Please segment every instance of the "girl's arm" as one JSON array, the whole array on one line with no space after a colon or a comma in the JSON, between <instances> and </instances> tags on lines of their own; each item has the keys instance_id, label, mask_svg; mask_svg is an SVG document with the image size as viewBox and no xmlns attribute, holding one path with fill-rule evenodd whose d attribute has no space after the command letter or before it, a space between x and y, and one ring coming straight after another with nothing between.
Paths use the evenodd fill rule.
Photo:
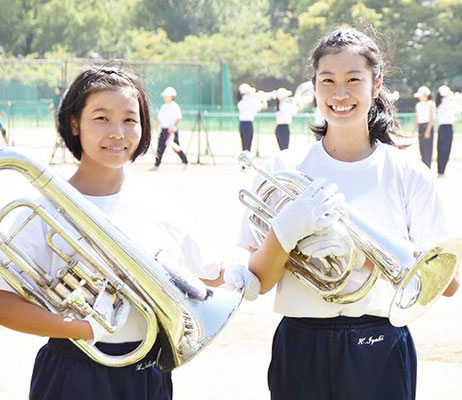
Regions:
<instances>
[{"instance_id":1,"label":"girl's arm","mask_svg":"<svg viewBox=\"0 0 462 400\"><path fill-rule=\"evenodd\" d=\"M10 329L26 333L55 338L64 338L93 339L93 332L89 323L85 321L81 320L65 318L61 316L48 311L37 305L31 303L14 293L6 291L0 290L0 325L4 326Z\"/></svg>"},{"instance_id":2,"label":"girl's arm","mask_svg":"<svg viewBox=\"0 0 462 400\"><path fill-rule=\"evenodd\" d=\"M289 257L289 253L285 252L272 229L271 228L263 243L260 247L252 252L249 261L249 268L259 279L261 286L260 293L262 294L268 292L282 277L286 263L288 262Z\"/></svg>"}]
</instances>

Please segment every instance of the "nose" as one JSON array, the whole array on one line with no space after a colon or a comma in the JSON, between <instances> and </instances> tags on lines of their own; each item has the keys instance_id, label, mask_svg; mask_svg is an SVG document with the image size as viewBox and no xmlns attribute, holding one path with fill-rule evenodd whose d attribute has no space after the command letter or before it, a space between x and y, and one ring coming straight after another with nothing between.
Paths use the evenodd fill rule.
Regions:
<instances>
[{"instance_id":1,"label":"nose","mask_svg":"<svg viewBox=\"0 0 462 400\"><path fill-rule=\"evenodd\" d=\"M122 123L115 123L112 128L111 130L110 137L112 139L124 139L125 137L124 127Z\"/></svg>"},{"instance_id":2,"label":"nose","mask_svg":"<svg viewBox=\"0 0 462 400\"><path fill-rule=\"evenodd\" d=\"M335 90L332 97L337 100L343 100L348 98L349 97L349 93L348 90L345 85L341 84L337 84L339 85L336 85Z\"/></svg>"}]
</instances>

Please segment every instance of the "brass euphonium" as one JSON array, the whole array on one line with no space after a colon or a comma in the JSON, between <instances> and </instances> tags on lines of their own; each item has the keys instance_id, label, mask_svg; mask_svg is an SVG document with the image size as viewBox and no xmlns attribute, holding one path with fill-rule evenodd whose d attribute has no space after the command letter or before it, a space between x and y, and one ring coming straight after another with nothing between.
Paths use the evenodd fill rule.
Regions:
<instances>
[{"instance_id":1,"label":"brass euphonium","mask_svg":"<svg viewBox=\"0 0 462 400\"><path fill-rule=\"evenodd\" d=\"M396 326L403 326L415 320L436 301L449 285L454 277L462 256L462 239L447 240L435 246L430 250L423 252L410 242L392 235L374 227L349 206L345 205L340 210L340 223L332 227L348 242L352 240L354 244L347 259L331 256L321 259L313 259L308 255L301 254L297 246L290 254L290 261L286 266L298 279L321 296L325 301L344 304L358 301L368 294L380 276L385 277L394 287L395 293L389 312L390 322ZM254 168L263 179L254 193L244 190L239 191L239 198L249 211L249 223L257 242L262 243L270 228L271 219L290 201L303 192L312 179L300 173L288 171L279 171L271 174L254 165L249 152L245 151L238 157L242 166ZM347 293L343 292L355 262L357 249L361 251L373 263L374 267L361 286L356 290Z\"/></svg>"},{"instance_id":2,"label":"brass euphonium","mask_svg":"<svg viewBox=\"0 0 462 400\"><path fill-rule=\"evenodd\" d=\"M167 371L180 366L193 357L219 333L240 304L242 294L220 288L209 288L194 276L147 256L135 246L130 239L110 222L102 211L84 197L67 182L47 168L17 152L5 148L0 150L0 170L6 169L15 170L27 178L56 209L72 230L49 213L44 207L29 200L14 200L0 210L0 223L14 209L30 209L30 216L15 231L6 235L0 232L0 274L18 294L30 301L60 315L81 318L91 313L109 333L115 331L110 321L105 321L92 306L99 293L104 290L117 302L118 297L123 296L143 315L146 323L146 336L139 346L130 353L119 356L111 356L88 344L86 340L70 339L92 359L107 366L118 367L137 362L149 352L156 340L160 339L161 349L157 358L158 367ZM41 218L51 229L46 239L51 249L68 264L59 271L58 278L51 277L25 253L14 245L14 237L34 218ZM73 249L71 256L56 246L55 235L60 237Z\"/></svg>"}]
</instances>

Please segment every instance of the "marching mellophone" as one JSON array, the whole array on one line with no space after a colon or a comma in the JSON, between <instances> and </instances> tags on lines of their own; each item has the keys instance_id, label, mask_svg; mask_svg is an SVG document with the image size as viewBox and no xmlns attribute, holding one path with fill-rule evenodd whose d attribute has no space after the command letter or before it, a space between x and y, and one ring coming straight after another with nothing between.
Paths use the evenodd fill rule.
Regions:
<instances>
[{"instance_id":1,"label":"marching mellophone","mask_svg":"<svg viewBox=\"0 0 462 400\"><path fill-rule=\"evenodd\" d=\"M332 227L342 238L348 234L347 243L353 240L354 246L347 257L340 258L333 256L317 259L301 253L297 247L290 253L289 262L286 266L294 275L310 289L319 294L325 301L343 304L355 302L365 297L373 288L377 280L382 276L394 287L395 292L389 311L390 322L396 326L403 326L416 319L438 299L450 284L455 275L462 256L462 239L454 239L443 241L424 253L410 242L392 235L371 225L352 208L345 205L340 210L340 223ZM244 189L239 192L239 198L249 211L249 224L256 240L261 245L271 227L271 219L289 202L295 199L311 182L311 178L300 173L289 171L279 171L271 174L256 166L252 160L249 152L245 151L238 157L242 166L254 168L263 179L253 194ZM359 289L346 293L344 289L354 266L358 249L375 265Z\"/></svg>"},{"instance_id":2,"label":"marching mellophone","mask_svg":"<svg viewBox=\"0 0 462 400\"><path fill-rule=\"evenodd\" d=\"M161 370L171 370L187 362L208 344L220 332L241 302L242 294L221 288L210 288L190 273L181 270L175 265L171 265L144 254L127 236L111 223L102 211L84 197L67 182L49 169L13 150L4 147L0 152L0 170L7 169L17 171L30 181L55 208L61 220L50 213L41 204L25 199L14 200L0 210L0 225L13 210L28 210L29 217L13 232L6 234L0 230L0 276L20 295L29 301L61 316L81 319L90 314L111 334L116 328L92 307L103 290L111 296L115 308L122 296L143 315L146 325L146 336L139 346L130 353L118 356L109 355L81 339L69 339L92 359L107 366L119 367L135 363L144 357L158 339L161 348L157 358L157 364ZM65 266L59 270L57 278L50 276L21 249L15 245L15 237L35 218L39 218L50 228L46 239L51 250L65 262ZM57 246L57 235L72 249L71 253Z\"/></svg>"}]
</instances>

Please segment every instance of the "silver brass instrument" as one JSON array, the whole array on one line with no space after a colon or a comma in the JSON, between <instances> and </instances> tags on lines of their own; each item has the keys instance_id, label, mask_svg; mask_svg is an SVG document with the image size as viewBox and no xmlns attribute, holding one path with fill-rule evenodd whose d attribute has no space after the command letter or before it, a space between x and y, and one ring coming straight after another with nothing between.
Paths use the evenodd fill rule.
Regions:
<instances>
[{"instance_id":1,"label":"silver brass instrument","mask_svg":"<svg viewBox=\"0 0 462 400\"><path fill-rule=\"evenodd\" d=\"M16 209L30 210L30 217L8 236L0 232L0 274L17 293L29 301L60 315L78 318L91 314L111 333L115 328L107 321L92 307L99 293L104 290L117 302L118 296L124 296L144 317L146 324L146 336L139 346L130 353L119 356L111 356L90 345L84 340L77 339L71 340L92 359L107 366L118 367L137 362L149 352L156 340L160 341L161 349L157 357L157 365L163 370L171 370L183 364L193 357L211 341L223 328L240 303L243 294L219 288L209 288L196 278L145 255L118 229L108 220L104 213L84 197L67 182L47 168L8 148L2 148L0 152L0 170L7 169L17 171L30 181L55 208L59 214L72 228L67 227L40 205L24 199L14 200L0 210L0 223L11 212ZM26 254L14 244L14 237L34 218L40 218L51 228L46 240L50 248L68 264L60 270L56 278L50 276ZM55 235L59 237L72 248L72 255L56 246Z\"/></svg>"},{"instance_id":2,"label":"silver brass instrument","mask_svg":"<svg viewBox=\"0 0 462 400\"><path fill-rule=\"evenodd\" d=\"M310 81L306 81L297 86L295 90L294 95L292 99L299 107L299 108L304 109L309 107L313 107L315 98L314 84Z\"/></svg>"},{"instance_id":3,"label":"silver brass instrument","mask_svg":"<svg viewBox=\"0 0 462 400\"><path fill-rule=\"evenodd\" d=\"M268 92L262 90L258 90L254 95L258 98L259 101L264 102L268 102L275 99L277 97L275 89L274 91Z\"/></svg>"},{"instance_id":4,"label":"silver brass instrument","mask_svg":"<svg viewBox=\"0 0 462 400\"><path fill-rule=\"evenodd\" d=\"M340 223L333 227L341 236L347 234L353 240L355 248L351 250L348 260L339 260L335 257L327 257L323 259L312 259L307 255L301 254L297 247L290 254L290 262L286 266L298 279L320 295L325 301L345 304L358 301L368 294L380 276L384 276L394 287L395 293L389 312L390 322L396 326L406 325L417 318L436 301L449 285L454 277L462 256L462 239L452 239L440 243L428 251L422 252L410 242L391 235L372 226L354 210L345 205L340 211ZM242 166L254 168L264 179L254 193L244 190L239 191L239 198L249 211L249 223L256 239L261 244L269 231L271 219L281 210L283 206L297 197L310 184L311 178L296 172L282 171L271 174L261 169L253 163L249 152L245 151L238 157ZM344 293L342 291L346 284L355 260L356 249L361 250L372 263L374 267L360 288L352 292Z\"/></svg>"}]
</instances>

